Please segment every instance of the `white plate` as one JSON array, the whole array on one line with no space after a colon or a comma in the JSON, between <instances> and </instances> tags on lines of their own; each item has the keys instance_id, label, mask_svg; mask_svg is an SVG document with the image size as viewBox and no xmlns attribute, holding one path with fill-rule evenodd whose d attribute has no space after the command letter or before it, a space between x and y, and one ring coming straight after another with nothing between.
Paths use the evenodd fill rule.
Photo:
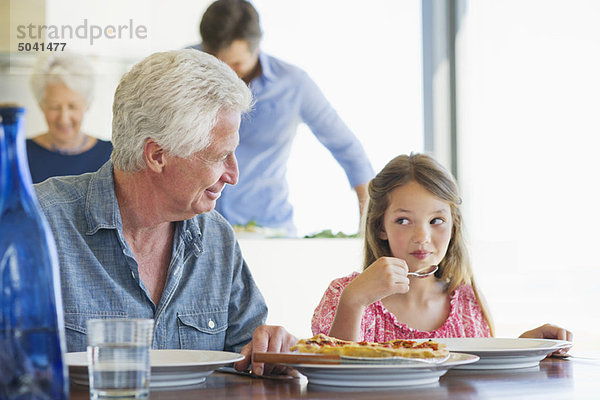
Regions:
<instances>
[{"instance_id":1,"label":"white plate","mask_svg":"<svg viewBox=\"0 0 600 400\"><path fill-rule=\"evenodd\" d=\"M544 339L506 338L435 338L436 341L447 345L450 351L462 352L476 355L480 357L479 361L473 364L457 367L461 369L510 369L535 367L539 365L539 362L549 354L561 348L569 347L573 344L567 341Z\"/></svg>"},{"instance_id":2,"label":"white plate","mask_svg":"<svg viewBox=\"0 0 600 400\"><path fill-rule=\"evenodd\" d=\"M193 350L151 350L151 379L150 384L151 388L175 387L193 385L204 382L207 376L211 374L216 368L244 359L241 354L221 351ZM66 353L66 360L69 367L69 374L72 382L82 385L89 385L87 352L82 352Z\"/></svg>"},{"instance_id":3,"label":"white plate","mask_svg":"<svg viewBox=\"0 0 600 400\"><path fill-rule=\"evenodd\" d=\"M450 353L449 357L445 362L438 364L318 364L294 364L290 365L308 378L309 383L317 385L355 387L392 387L425 385L437 383L440 377L453 367L475 362L480 358L474 355L458 353Z\"/></svg>"},{"instance_id":4,"label":"white plate","mask_svg":"<svg viewBox=\"0 0 600 400\"><path fill-rule=\"evenodd\" d=\"M393 356L395 357L362 357L341 355L342 362L363 363L371 363L375 364L390 363L398 364L403 363L416 364L420 363L433 364L439 364L444 362L449 359L449 353L448 355L441 357L422 358Z\"/></svg>"}]
</instances>

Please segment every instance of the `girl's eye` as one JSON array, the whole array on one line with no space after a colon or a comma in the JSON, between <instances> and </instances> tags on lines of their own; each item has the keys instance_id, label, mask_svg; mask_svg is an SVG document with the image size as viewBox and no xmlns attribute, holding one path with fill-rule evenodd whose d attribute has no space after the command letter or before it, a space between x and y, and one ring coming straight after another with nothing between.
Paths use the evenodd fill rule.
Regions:
<instances>
[{"instance_id":1,"label":"girl's eye","mask_svg":"<svg viewBox=\"0 0 600 400\"><path fill-rule=\"evenodd\" d=\"M444 222L445 221L441 218L435 218L431 220L430 224L435 225L443 224Z\"/></svg>"},{"instance_id":2,"label":"girl's eye","mask_svg":"<svg viewBox=\"0 0 600 400\"><path fill-rule=\"evenodd\" d=\"M398 218L397 220L396 218L396 223L401 225L405 225L409 223L408 219L404 218Z\"/></svg>"}]
</instances>

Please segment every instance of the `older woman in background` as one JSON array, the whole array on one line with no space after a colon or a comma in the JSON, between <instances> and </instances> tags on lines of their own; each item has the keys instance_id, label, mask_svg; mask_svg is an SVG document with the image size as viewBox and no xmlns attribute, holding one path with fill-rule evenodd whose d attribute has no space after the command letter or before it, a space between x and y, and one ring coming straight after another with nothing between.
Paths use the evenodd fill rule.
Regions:
<instances>
[{"instance_id":1,"label":"older woman in background","mask_svg":"<svg viewBox=\"0 0 600 400\"><path fill-rule=\"evenodd\" d=\"M38 59L31 80L31 86L36 99L45 117L49 131L27 140L27 154L33 182L38 183L52 176L75 175L95 171L108 160L112 151L112 143L84 134L81 130L82 120L92 100L94 81L94 73L91 65L84 57L69 53L58 53Z\"/></svg>"}]
</instances>

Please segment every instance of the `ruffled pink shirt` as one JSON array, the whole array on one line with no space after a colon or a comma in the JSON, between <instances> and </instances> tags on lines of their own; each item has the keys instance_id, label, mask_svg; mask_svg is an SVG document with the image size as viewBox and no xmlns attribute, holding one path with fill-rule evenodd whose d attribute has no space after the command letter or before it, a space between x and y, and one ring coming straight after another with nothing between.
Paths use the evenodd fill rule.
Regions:
<instances>
[{"instance_id":1,"label":"ruffled pink shirt","mask_svg":"<svg viewBox=\"0 0 600 400\"><path fill-rule=\"evenodd\" d=\"M490 329L485 319L472 287L464 284L453 291L450 300L450 312L448 318L438 329L431 331L419 331L399 322L393 314L387 310L380 300L367 307L363 315L361 323L362 341L381 342L397 339L419 339L439 337L491 337ZM328 334L331 328L340 297L344 288L360 274L354 271L351 275L333 280L314 312L312 320L312 331L315 335L319 333Z\"/></svg>"}]
</instances>

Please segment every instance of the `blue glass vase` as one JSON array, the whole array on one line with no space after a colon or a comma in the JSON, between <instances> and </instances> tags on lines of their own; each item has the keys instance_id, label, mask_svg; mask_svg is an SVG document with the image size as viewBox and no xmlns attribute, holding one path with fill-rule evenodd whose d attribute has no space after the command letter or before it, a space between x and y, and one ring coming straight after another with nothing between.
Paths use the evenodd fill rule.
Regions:
<instances>
[{"instance_id":1,"label":"blue glass vase","mask_svg":"<svg viewBox=\"0 0 600 400\"><path fill-rule=\"evenodd\" d=\"M0 107L1 126L0 133L0 399L5 400L67 400L69 395L67 367L64 363L64 327L57 254L53 236L39 206L33 187L27 161L23 128L24 107Z\"/></svg>"}]
</instances>

